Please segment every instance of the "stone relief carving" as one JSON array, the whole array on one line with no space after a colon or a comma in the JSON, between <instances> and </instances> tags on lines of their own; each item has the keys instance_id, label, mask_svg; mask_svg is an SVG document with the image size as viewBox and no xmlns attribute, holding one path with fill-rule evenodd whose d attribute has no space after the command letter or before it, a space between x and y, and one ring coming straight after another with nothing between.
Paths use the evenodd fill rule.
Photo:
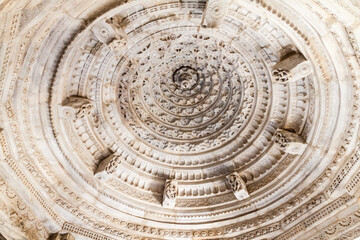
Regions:
<instances>
[{"instance_id":1,"label":"stone relief carving","mask_svg":"<svg viewBox=\"0 0 360 240\"><path fill-rule=\"evenodd\" d=\"M178 185L177 181L171 180L166 180L164 187L163 200L162 204L164 207L168 207L171 208L175 207L176 202L176 198L178 195Z\"/></svg>"},{"instance_id":2,"label":"stone relief carving","mask_svg":"<svg viewBox=\"0 0 360 240\"><path fill-rule=\"evenodd\" d=\"M109 44L115 37L115 33L112 27L108 23L104 22L101 22L92 27L92 31L97 39L102 43L107 44Z\"/></svg>"},{"instance_id":3,"label":"stone relief carving","mask_svg":"<svg viewBox=\"0 0 360 240\"><path fill-rule=\"evenodd\" d=\"M100 180L104 181L108 180L111 176L113 174L114 174L121 163L120 156L116 155L117 154L113 154L101 161L96 170L94 176Z\"/></svg>"},{"instance_id":4,"label":"stone relief carving","mask_svg":"<svg viewBox=\"0 0 360 240\"><path fill-rule=\"evenodd\" d=\"M74 118L74 117L78 118L82 118L90 116L94 108L93 103L92 101L86 98L77 96L72 96L65 99L62 104L63 110L62 112L64 117L70 118Z\"/></svg>"},{"instance_id":5,"label":"stone relief carving","mask_svg":"<svg viewBox=\"0 0 360 240\"><path fill-rule=\"evenodd\" d=\"M120 83L121 91L125 94L120 94L121 113L128 124L130 130L146 143L156 148L179 153L189 151L194 153L221 146L237 135L240 130L240 126L248 120L253 103L254 79L251 77L241 80L240 73L249 71L250 67L243 60L234 66L226 65L238 58L236 50L222 42L218 42L203 34L185 34L172 34L168 37L162 37L158 44L147 43L139 47L139 52L130 57L123 65L125 65L121 72L122 79ZM172 54L172 49L186 56L189 62L176 63L176 55ZM142 59L137 65L132 60L141 53ZM139 126L138 121L144 122L145 127ZM232 126L227 127L230 121L235 121ZM208 138L218 132L218 137ZM205 129L197 129L203 125L207 125ZM150 66L153 62L159 64L154 67ZM140 81L140 79L153 79L150 81ZM244 99L242 108L240 108L241 99ZM169 63L163 61L162 59L169 59ZM199 65L189 64L196 61ZM157 77L159 71L164 74ZM136 66L140 66L138 70L134 70ZM218 47L224 48L221 52ZM232 78L226 78L229 74ZM227 67L221 68L222 64ZM203 48L199 48L200 43ZM196 56L205 56L200 58Z\"/></svg>"},{"instance_id":6,"label":"stone relief carving","mask_svg":"<svg viewBox=\"0 0 360 240\"><path fill-rule=\"evenodd\" d=\"M219 27L227 13L231 0L208 0L206 6L203 18L203 25L210 28Z\"/></svg>"},{"instance_id":7,"label":"stone relief carving","mask_svg":"<svg viewBox=\"0 0 360 240\"><path fill-rule=\"evenodd\" d=\"M120 15L116 15L107 19L106 18L106 23L110 25L112 28L115 34L115 37L118 39L127 39L127 35L125 31L124 32L124 28L127 24L124 20L124 18Z\"/></svg>"},{"instance_id":8,"label":"stone relief carving","mask_svg":"<svg viewBox=\"0 0 360 240\"><path fill-rule=\"evenodd\" d=\"M353 151L351 134L345 136L343 145L338 144L340 157L322 160L322 164L331 166L322 173L314 170L311 174L320 176L311 186L301 186L302 197L288 200L282 194L291 192L303 172L304 161L283 161L283 151L295 154L299 151L289 149L293 142L307 144L294 136L294 141L285 132L275 140L282 151L270 144L275 131L265 124L275 111L282 112L274 118L279 124L286 117L292 121L285 123L284 129L292 128L316 143L316 136L330 155L328 140L321 138L332 134L331 118L338 115L336 102L350 103L335 94L340 89L346 94L353 94L344 83L330 73L319 75L328 69L333 59L344 59L344 67L347 75L356 76L356 64L352 56L333 52L334 56L327 56L321 40L316 34L309 34L307 21L264 1L248 1L245 8L236 3L220 18L214 17L215 24L209 23L203 32L197 32L200 25L199 13L205 6L205 2L154 3L150 1L143 5L133 1L130 7L119 5L118 23L108 22L117 29L125 26L132 40L127 42L131 47L124 47L121 31L117 34L120 39L110 40L116 34L89 27L80 31L69 48L54 55L63 56L59 65L44 61L39 67L56 65L53 93L48 93L49 80L33 71L38 68L38 57L46 59L42 52L49 52L46 42L56 43L55 34L65 25L55 25L56 31L52 31L52 14L61 12L63 4L68 4L69 14L82 15L65 0L55 5L44 18L44 22L32 23L39 35L33 34L31 29L24 28L23 14L15 13L8 19L12 31L4 31L4 58L0 81L2 96L16 96L16 100L9 98L4 106L7 134L0 139L3 150L5 136L10 139L10 148L2 161L7 175L7 169L24 181L25 186L41 205L65 230L93 239L108 239L120 237L125 239L150 238L224 238L231 237L249 239L258 236L269 238L284 232L278 239L289 239L317 225L331 213L335 214L355 201L350 198L335 200L340 192L339 183L349 188L352 194L356 194L358 175L347 184L344 173L336 175L333 169L346 162L343 153ZM121 158L131 170L140 175L140 179L133 178L131 174L115 180L123 185L103 184L104 191L92 185L94 175L81 168L83 159L90 159L94 162L111 148L118 151L129 150ZM278 74L278 78L293 84L276 84L282 94L273 94L268 66L276 66L277 51L288 44L299 47L307 53L320 74L314 73L314 91L324 94L306 94L301 85L292 81L302 80L305 89L309 80L309 60L302 61L292 69L284 67L288 75ZM76 192L72 179L80 179L99 195L96 203L126 205L137 220L146 215L149 222L159 220L164 224L156 228L120 220L116 206L111 213L91 205L95 198L87 192L89 199L82 199L83 195ZM157 199L145 200L156 188L148 179L179 179L183 184L175 191L171 190L166 198L181 200L182 217L167 209L151 211ZM238 202L237 206L228 205L234 198L227 190L223 180L234 168L246 170L246 184L254 186L250 191L249 201ZM269 206L261 209L266 214L233 224L225 221L222 228L192 230L183 227L189 224L207 224L209 219L214 222L229 214L238 214L265 204ZM85 95L94 100L90 114L88 108L65 106L59 109L56 102L62 92L66 96ZM94 114L90 121L63 121L61 109L69 108L73 117L81 118ZM119 161L112 159L99 174L115 175ZM65 224L59 219L63 212L85 224ZM300 1L299 5L323 19L321 13ZM358 167L356 161L343 165L347 172ZM39 99L37 92L52 99L53 103L42 100L38 103L33 99ZM330 200L317 191L320 184L331 196ZM218 28L225 18L232 32ZM284 208L274 210L272 203L275 198ZM132 203L131 198L142 202L148 211ZM51 189L54 182L61 187L62 195ZM333 80L332 84L316 84L322 81L322 77ZM62 209L55 215L51 205L45 202L56 202L56 210ZM176 229L169 229L167 222L176 222ZM85 150L69 153L69 149L76 149L79 145ZM298 175L287 174L295 167L299 170ZM354 121L344 132L353 132ZM320 119L314 112L325 112L325 116ZM9 66L14 66L16 73L8 73ZM63 181L63 177L70 175L69 184ZM16 39L18 29L25 32ZM197 25L192 28L182 23L190 23ZM275 25L269 15L279 20ZM280 230L291 223L291 229ZM306 101L313 103L309 111ZM45 198L39 197L38 190L44 194ZM300 39L295 45L290 39ZM320 127L314 135L314 126ZM234 189L240 186L235 180ZM315 164L317 160L305 159ZM346 129L341 123L338 129ZM161 73L170 72L163 78ZM331 226L326 232L333 233Z\"/></svg>"},{"instance_id":9,"label":"stone relief carving","mask_svg":"<svg viewBox=\"0 0 360 240\"><path fill-rule=\"evenodd\" d=\"M244 181L241 177L237 172L235 172L227 176L228 183L229 183L234 194L237 199L240 200L240 201L250 197L249 193L248 193L246 185Z\"/></svg>"},{"instance_id":10,"label":"stone relief carving","mask_svg":"<svg viewBox=\"0 0 360 240\"><path fill-rule=\"evenodd\" d=\"M1 195L0 200L0 225L1 233L8 239L12 238L15 239L27 239L31 240L46 239L48 234L44 226L40 223L38 219L32 210L27 206L27 202L23 201L19 195L11 188L6 184L5 180L0 177L0 191Z\"/></svg>"},{"instance_id":11,"label":"stone relief carving","mask_svg":"<svg viewBox=\"0 0 360 240\"><path fill-rule=\"evenodd\" d=\"M287 153L292 154L300 155L304 152L308 145L306 143L303 138L296 133L294 133L290 131L282 129L278 129L274 135L273 138L274 142L279 146L279 148Z\"/></svg>"},{"instance_id":12,"label":"stone relief carving","mask_svg":"<svg viewBox=\"0 0 360 240\"><path fill-rule=\"evenodd\" d=\"M312 70L310 63L306 60L304 56L298 53L289 53L288 55L279 62L273 66L273 69L272 73L273 77L273 81L277 83L287 83L289 80L294 81L305 77L311 74Z\"/></svg>"},{"instance_id":13,"label":"stone relief carving","mask_svg":"<svg viewBox=\"0 0 360 240\"><path fill-rule=\"evenodd\" d=\"M281 68L277 68L275 69L274 69L272 73L274 78L274 81L280 83L287 83L289 80L290 76L291 76L289 71L285 69Z\"/></svg>"}]
</instances>

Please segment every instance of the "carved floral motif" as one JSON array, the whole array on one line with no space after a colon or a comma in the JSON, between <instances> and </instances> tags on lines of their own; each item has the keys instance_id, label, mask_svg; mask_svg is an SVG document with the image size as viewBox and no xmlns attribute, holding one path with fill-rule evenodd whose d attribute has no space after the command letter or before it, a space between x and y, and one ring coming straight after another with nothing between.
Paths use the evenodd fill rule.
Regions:
<instances>
[{"instance_id":1,"label":"carved floral motif","mask_svg":"<svg viewBox=\"0 0 360 240\"><path fill-rule=\"evenodd\" d=\"M9 214L9 221L30 239L45 239L47 234L42 225L50 232L70 232L90 239L251 239L255 238L296 239L310 239L309 231L314 228L322 230L313 239L341 234L355 236L359 224L355 216L342 217L346 209L357 208L359 182L357 145L358 65L356 58L356 32L351 29L355 24L346 25L347 35L340 20L324 6L339 4L323 1L297 2L298 10L285 1L280 1L275 5L266 1L186 1L174 2L150 1L109 4L99 3L87 5L81 0L75 2L62 0L39 5L33 12L28 6L37 7L25 0L18 3L5 2L1 11L12 11L1 15L6 27L0 36L3 56L0 73L0 89L2 100L0 142L0 171L7 183L19 179L14 186L23 199L8 191L1 191L0 208ZM23 200L31 208L42 214L40 223L32 220L40 215L29 214ZM330 218L342 220L329 226L322 226L322 221ZM302 9L309 13L305 19L300 13ZM284 56L283 49L295 52ZM13 202L10 209L3 200ZM35 222L37 227L28 227Z\"/></svg>"}]
</instances>

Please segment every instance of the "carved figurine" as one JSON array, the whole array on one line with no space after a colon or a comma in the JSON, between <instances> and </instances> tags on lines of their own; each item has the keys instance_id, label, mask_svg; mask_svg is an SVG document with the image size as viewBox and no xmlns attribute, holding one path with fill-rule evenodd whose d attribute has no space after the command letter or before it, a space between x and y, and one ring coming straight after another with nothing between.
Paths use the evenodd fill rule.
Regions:
<instances>
[{"instance_id":1,"label":"carved figurine","mask_svg":"<svg viewBox=\"0 0 360 240\"><path fill-rule=\"evenodd\" d=\"M235 196L238 200L242 200L248 198L249 196L245 183L241 177L237 172L235 172L231 174L227 176L227 177L229 184L230 184Z\"/></svg>"},{"instance_id":2,"label":"carved figurine","mask_svg":"<svg viewBox=\"0 0 360 240\"><path fill-rule=\"evenodd\" d=\"M178 191L177 182L172 180L166 180L163 197L163 206L170 207L175 207L176 198L178 194Z\"/></svg>"},{"instance_id":3,"label":"carved figurine","mask_svg":"<svg viewBox=\"0 0 360 240\"><path fill-rule=\"evenodd\" d=\"M99 179L100 180L104 181L108 180L111 176L111 175L115 173L121 163L120 157L118 155L114 154L112 154L101 162L97 168L95 172L95 177Z\"/></svg>"},{"instance_id":4,"label":"carved figurine","mask_svg":"<svg viewBox=\"0 0 360 240\"><path fill-rule=\"evenodd\" d=\"M306 143L301 136L300 136L296 133L286 130L282 129L278 129L274 135L273 137L273 141L278 145L281 150L287 153L292 154L301 155L305 150L308 145Z\"/></svg>"},{"instance_id":5,"label":"carved figurine","mask_svg":"<svg viewBox=\"0 0 360 240\"><path fill-rule=\"evenodd\" d=\"M311 74L312 70L310 63L306 60L304 56L298 53L291 52L284 58L279 62L273 66L273 70L272 73L273 77L273 81L277 83L286 83L291 80L291 81L295 81L299 79L303 78Z\"/></svg>"},{"instance_id":6,"label":"carved figurine","mask_svg":"<svg viewBox=\"0 0 360 240\"><path fill-rule=\"evenodd\" d=\"M64 113L65 117L70 117L83 118L91 115L92 112L94 107L93 106L93 102L90 100L84 97L74 96L72 96L67 98L63 101L62 105L64 108Z\"/></svg>"}]
</instances>

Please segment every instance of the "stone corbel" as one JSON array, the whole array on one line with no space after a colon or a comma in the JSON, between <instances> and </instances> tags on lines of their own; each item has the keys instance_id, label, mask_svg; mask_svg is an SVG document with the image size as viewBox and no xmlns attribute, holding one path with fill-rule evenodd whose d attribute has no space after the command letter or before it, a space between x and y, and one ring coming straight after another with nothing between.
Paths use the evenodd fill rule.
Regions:
<instances>
[{"instance_id":1,"label":"stone corbel","mask_svg":"<svg viewBox=\"0 0 360 240\"><path fill-rule=\"evenodd\" d=\"M58 233L56 234L54 234L49 237L49 240L75 240L75 237L69 233L62 234Z\"/></svg>"},{"instance_id":2,"label":"stone corbel","mask_svg":"<svg viewBox=\"0 0 360 240\"><path fill-rule=\"evenodd\" d=\"M176 199L176 198L178 194L178 185L177 181L171 180L166 180L164 188L162 205L165 207L167 207L171 208L175 207Z\"/></svg>"},{"instance_id":3,"label":"stone corbel","mask_svg":"<svg viewBox=\"0 0 360 240\"><path fill-rule=\"evenodd\" d=\"M126 49L127 43L127 35L123 28L124 28L124 24L120 15L116 15L104 21L102 21L98 23L94 26L92 27L92 31L95 37L102 43L106 45L112 50L117 51L115 50Z\"/></svg>"},{"instance_id":4,"label":"stone corbel","mask_svg":"<svg viewBox=\"0 0 360 240\"><path fill-rule=\"evenodd\" d=\"M106 18L106 23L111 26L111 27L113 30L115 38L120 39L127 39L128 36L127 35L124 29L124 28L126 25L126 24L123 17L119 15L114 15L116 16L111 17L107 19Z\"/></svg>"},{"instance_id":5,"label":"stone corbel","mask_svg":"<svg viewBox=\"0 0 360 240\"><path fill-rule=\"evenodd\" d=\"M92 29L91 29L95 37L102 43L107 45L108 44L113 41L114 37L115 39L115 34L113 28L103 20L92 27Z\"/></svg>"},{"instance_id":6,"label":"stone corbel","mask_svg":"<svg viewBox=\"0 0 360 240\"><path fill-rule=\"evenodd\" d=\"M97 24L93 26L91 30L98 41L108 46L111 50L116 51L127 50L127 41L128 37L125 31L124 30L125 25L126 25L123 20L123 17L119 15L115 15L115 16L109 18L103 21L98 22Z\"/></svg>"},{"instance_id":7,"label":"stone corbel","mask_svg":"<svg viewBox=\"0 0 360 240\"><path fill-rule=\"evenodd\" d=\"M289 55L273 66L272 71L273 82L280 83L285 83L289 81L295 81L305 77L311 74L312 70L311 66L309 61L306 60L304 56L298 53L294 53L290 55Z\"/></svg>"},{"instance_id":8,"label":"stone corbel","mask_svg":"<svg viewBox=\"0 0 360 240\"><path fill-rule=\"evenodd\" d=\"M248 194L247 188L245 183L241 177L237 172L235 172L227 176L228 183L229 183L234 194L236 198L240 201L250 197L249 192Z\"/></svg>"},{"instance_id":9,"label":"stone corbel","mask_svg":"<svg viewBox=\"0 0 360 240\"><path fill-rule=\"evenodd\" d=\"M94 108L93 101L90 100L84 97L74 96L72 96L65 99L62 104L63 109L62 114L63 112L63 117L70 118L83 118L89 116L92 112Z\"/></svg>"},{"instance_id":10,"label":"stone corbel","mask_svg":"<svg viewBox=\"0 0 360 240\"><path fill-rule=\"evenodd\" d=\"M215 28L220 26L222 22L228 11L229 6L231 2L231 0L208 0L205 9L203 16L203 20L202 25L203 25L209 28Z\"/></svg>"},{"instance_id":11,"label":"stone corbel","mask_svg":"<svg viewBox=\"0 0 360 240\"><path fill-rule=\"evenodd\" d=\"M304 152L307 146L308 146L302 137L295 133L288 131L289 130L278 129L274 135L273 137L273 141L280 147L280 149L287 153L291 154L300 155Z\"/></svg>"},{"instance_id":12,"label":"stone corbel","mask_svg":"<svg viewBox=\"0 0 360 240\"><path fill-rule=\"evenodd\" d=\"M114 154L112 154L101 162L98 166L95 172L95 177L102 181L107 181L111 176L113 174L117 171L118 167L121 163L120 157L118 155Z\"/></svg>"}]
</instances>

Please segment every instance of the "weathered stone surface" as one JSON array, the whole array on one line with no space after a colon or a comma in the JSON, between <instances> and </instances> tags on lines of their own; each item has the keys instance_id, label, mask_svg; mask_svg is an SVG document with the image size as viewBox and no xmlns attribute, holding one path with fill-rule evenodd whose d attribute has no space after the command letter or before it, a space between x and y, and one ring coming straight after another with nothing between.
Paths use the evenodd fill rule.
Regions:
<instances>
[{"instance_id":1,"label":"weathered stone surface","mask_svg":"<svg viewBox=\"0 0 360 240\"><path fill-rule=\"evenodd\" d=\"M335 0L237 0L181 1L147 0L117 1L23 0L19 1L0 1L0 231L6 239L52 239L202 239L291 239L302 240L355 238L360 232L360 173L359 137L360 15L357 1Z\"/></svg>"},{"instance_id":2,"label":"weathered stone surface","mask_svg":"<svg viewBox=\"0 0 360 240\"><path fill-rule=\"evenodd\" d=\"M56 234L54 234L49 237L49 240L75 240L74 236L73 236L69 233L63 233L65 234L58 233Z\"/></svg>"}]
</instances>

